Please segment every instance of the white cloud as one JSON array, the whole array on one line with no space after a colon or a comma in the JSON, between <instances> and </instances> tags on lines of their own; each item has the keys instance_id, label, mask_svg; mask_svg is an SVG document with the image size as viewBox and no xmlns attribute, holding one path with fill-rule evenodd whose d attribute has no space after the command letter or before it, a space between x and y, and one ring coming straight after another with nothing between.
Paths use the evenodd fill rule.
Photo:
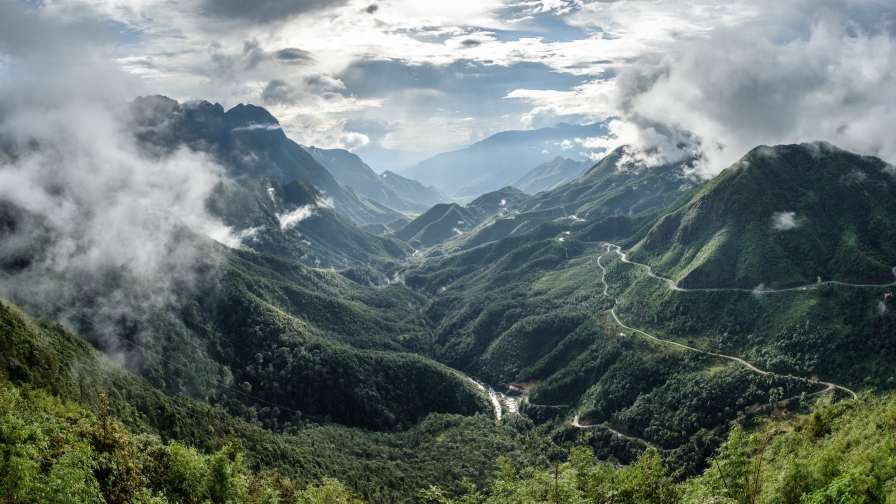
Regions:
<instances>
[{"instance_id":1,"label":"white cloud","mask_svg":"<svg viewBox=\"0 0 896 504\"><path fill-rule=\"evenodd\" d=\"M291 212L284 214L279 214L277 215L280 225L281 230L284 230L292 228L300 222L314 215L315 205L304 205Z\"/></svg>"},{"instance_id":2,"label":"white cloud","mask_svg":"<svg viewBox=\"0 0 896 504\"><path fill-rule=\"evenodd\" d=\"M798 228L801 224L797 218L795 212L775 212L772 217L772 228L779 231L786 231Z\"/></svg>"},{"instance_id":3,"label":"white cloud","mask_svg":"<svg viewBox=\"0 0 896 504\"><path fill-rule=\"evenodd\" d=\"M285 131L302 143L355 147L370 141L338 125L346 119L395 121L397 127L382 138L383 146L415 151L461 145L480 138L480 132L548 126L560 121L585 123L615 116L631 127L616 126L615 140L656 148L665 159L702 154L704 174L715 173L756 145L824 139L839 146L896 161L896 149L884 134L894 122L894 45L888 21L895 14L892 4L867 0L724 1L582 2L568 0L423 2L411 0L383 0L371 11L367 0L315 4L281 20L260 24L249 14L205 16L198 0L173 4L162 0L46 0L41 10L68 21L113 20L132 34L133 40L97 45L152 90L179 99L206 98L230 106L240 102L263 103L280 119ZM539 80L502 90L505 101L486 96L493 91L487 83L462 98L457 95L469 86L438 86L422 83L419 88L356 94L335 76L359 62L398 61L410 72L425 65L442 68L465 63L508 70L521 65L544 65L544 75L580 76L579 85L541 85ZM469 122L470 113L454 115L433 105L453 99L476 103L479 114ZM15 57L3 53L4 69L15 64ZM448 70L442 80L458 77Z\"/></svg>"}]
</instances>

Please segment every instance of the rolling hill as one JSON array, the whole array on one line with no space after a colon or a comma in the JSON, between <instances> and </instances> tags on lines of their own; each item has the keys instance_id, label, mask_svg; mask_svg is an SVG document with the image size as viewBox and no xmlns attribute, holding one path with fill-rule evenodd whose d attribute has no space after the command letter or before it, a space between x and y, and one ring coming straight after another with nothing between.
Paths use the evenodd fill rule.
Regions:
<instances>
[{"instance_id":1,"label":"rolling hill","mask_svg":"<svg viewBox=\"0 0 896 504\"><path fill-rule=\"evenodd\" d=\"M658 212L686 192L696 181L686 175L689 161L659 166L649 167L634 161L628 147L623 146L616 149L578 178L552 189L521 200L509 213L485 222L470 232L451 241L450 248L464 250L509 236L521 235L544 223L553 222L568 228L581 228L599 217L612 216L632 216L647 212Z\"/></svg>"},{"instance_id":2,"label":"rolling hill","mask_svg":"<svg viewBox=\"0 0 896 504\"><path fill-rule=\"evenodd\" d=\"M464 207L455 203L437 205L399 229L393 232L393 236L415 247L423 248L435 246L450 240L474 229L480 224L494 216L510 210L528 197L513 187L507 187L501 190L492 192L481 196Z\"/></svg>"}]
</instances>

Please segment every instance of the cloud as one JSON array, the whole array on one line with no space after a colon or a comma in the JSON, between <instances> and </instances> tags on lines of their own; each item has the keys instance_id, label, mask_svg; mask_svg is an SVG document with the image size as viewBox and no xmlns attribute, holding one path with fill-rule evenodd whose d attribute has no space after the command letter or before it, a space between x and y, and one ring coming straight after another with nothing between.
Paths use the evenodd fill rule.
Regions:
<instances>
[{"instance_id":1,"label":"cloud","mask_svg":"<svg viewBox=\"0 0 896 504\"><path fill-rule=\"evenodd\" d=\"M246 2L242 0L206 0L203 5L203 11L213 16L264 23L285 19L296 15L319 10L331 9L345 4L348 0L255 0L251 2Z\"/></svg>"},{"instance_id":2,"label":"cloud","mask_svg":"<svg viewBox=\"0 0 896 504\"><path fill-rule=\"evenodd\" d=\"M884 133L895 118L893 74L893 3L866 0L720 1L593 2L565 0L420 2L416 0L377 2L272 1L202 0L195 2L82 0L46 0L33 10L49 13L69 23L70 37L96 37L87 26L120 25L104 48L124 69L153 86L151 91L185 99L201 97L227 106L259 102L271 81L281 80L299 91L270 99L286 130L295 132L308 123L317 129L346 118L349 122L379 118L401 125L389 138L390 146L412 151L452 146L471 138L471 132L549 126L561 121L585 123L618 116L617 138L643 149L655 148L664 160L696 155L702 158L701 174L714 174L757 145L822 140L895 162L896 150ZM345 84L343 89L319 89L304 82L308 75L327 75ZM39 48L41 30L25 34L11 20L2 31L33 38ZM441 129L451 141L435 142Z\"/></svg>"},{"instance_id":3,"label":"cloud","mask_svg":"<svg viewBox=\"0 0 896 504\"><path fill-rule=\"evenodd\" d=\"M313 60L309 52L296 48L285 48L274 52L274 56L276 59L284 62L305 64Z\"/></svg>"},{"instance_id":4,"label":"cloud","mask_svg":"<svg viewBox=\"0 0 896 504\"><path fill-rule=\"evenodd\" d=\"M111 332L97 330L57 306L63 305L105 327L157 350L163 345L147 321L165 319L166 327L184 333L190 331L168 313L176 312L177 294L190 294L217 281L214 257L197 249L214 243L200 238L204 234L220 234L226 227L206 210L206 201L214 186L222 180L223 169L206 156L184 149L163 155L142 151L135 140L125 100L142 91L139 81L101 60L91 38L68 38L69 25L59 24L38 11L25 11L22 4L3 2L4 19L13 19L21 32L38 31L45 40L39 48L20 48L33 42L0 30L0 37L16 71L2 83L0 110L0 208L0 266L29 288L24 292L18 284L0 283L0 293L57 320L103 347L120 363L135 369L155 359L147 355L136 355ZM195 359L198 366L215 366L198 352L177 357ZM55 302L42 302L41 295Z\"/></svg>"},{"instance_id":5,"label":"cloud","mask_svg":"<svg viewBox=\"0 0 896 504\"><path fill-rule=\"evenodd\" d=\"M333 123L317 125L314 129L309 128L302 131L302 140L300 143L304 145L312 145L317 147L326 149L339 148L348 150L352 150L369 144L369 138L365 135L361 133L345 130L346 120L340 120Z\"/></svg>"},{"instance_id":6,"label":"cloud","mask_svg":"<svg viewBox=\"0 0 896 504\"><path fill-rule=\"evenodd\" d=\"M279 221L281 230L290 229L300 222L314 215L314 211L317 205L304 205L291 212L282 215L278 214L277 216Z\"/></svg>"},{"instance_id":7,"label":"cloud","mask_svg":"<svg viewBox=\"0 0 896 504\"><path fill-rule=\"evenodd\" d=\"M742 26L711 31L705 38L680 42L662 60L654 64L637 64L623 69L615 79L615 105L623 121L635 127L633 144L642 148L657 148L663 157L672 161L695 155L704 156L706 176L716 173L757 145L826 140L853 151L882 156L889 161L896 157L896 147L885 132L896 120L896 75L886 70L896 66L896 44L887 24L862 24L847 16L846 3L832 2L818 8L802 2L803 12L784 24L757 25L749 23ZM892 16L894 8L861 6L880 11L881 20Z\"/></svg>"},{"instance_id":8,"label":"cloud","mask_svg":"<svg viewBox=\"0 0 896 504\"><path fill-rule=\"evenodd\" d=\"M292 104L300 99L300 94L295 88L282 79L272 79L265 87L260 96L262 103L267 105L274 104Z\"/></svg>"},{"instance_id":9,"label":"cloud","mask_svg":"<svg viewBox=\"0 0 896 504\"><path fill-rule=\"evenodd\" d=\"M801 224L797 218L795 212L775 212L772 217L772 228L779 231L789 231L798 228Z\"/></svg>"}]
</instances>

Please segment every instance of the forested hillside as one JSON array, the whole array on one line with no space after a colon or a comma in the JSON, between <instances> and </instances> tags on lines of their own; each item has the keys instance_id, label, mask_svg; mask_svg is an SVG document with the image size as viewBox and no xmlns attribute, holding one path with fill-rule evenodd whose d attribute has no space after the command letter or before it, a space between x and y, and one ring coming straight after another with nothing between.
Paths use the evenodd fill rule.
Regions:
<instances>
[{"instance_id":1,"label":"forested hillside","mask_svg":"<svg viewBox=\"0 0 896 504\"><path fill-rule=\"evenodd\" d=\"M893 283L896 260L896 229L891 217L896 211L896 185L892 167L879 159L851 154L824 142L770 147L758 146L695 192L687 203L664 217L632 249L633 259L653 265L659 272L686 287L786 287L815 283L817 279L859 284Z\"/></svg>"},{"instance_id":2,"label":"forested hillside","mask_svg":"<svg viewBox=\"0 0 896 504\"><path fill-rule=\"evenodd\" d=\"M219 178L203 202L203 220L218 220L217 242L184 221L168 227L157 260L140 270L127 262L69 260L69 268L50 268L67 242L53 219L19 202L0 206L1 234L17 245L2 257L5 295L34 319L6 302L3 307L2 376L11 439L29 440L14 455L23 476L0 476L13 501L39 500L72 480L83 500L125 502L162 498L177 502L364 500L376 502L598 499L609 492L625 502L697 500L720 495L711 467L734 467L727 457L744 457L787 441L796 450L815 450L785 432L831 432L836 408L889 408L869 394L895 388L891 336L896 326L896 301L881 280L891 250L872 236L877 214L891 207L889 166L822 145L753 150L746 161L708 182L692 180L690 162L650 167L621 147L574 181L530 197L512 186L480 196L466 205L439 204L412 221L378 222L386 236L367 233L332 193L306 178L278 180L275 161L262 172ZM866 262L829 260L826 276L876 271L852 282L811 284L792 290L746 289L727 269L706 270L727 243L713 229L748 229L759 218L769 241L805 231L817 243L843 238L794 270L800 272L843 247ZM713 271L716 290L688 290L692 283L658 277L671 256L690 246L695 271ZM783 490L758 479L789 477L790 465L767 465L744 488L755 498L777 499ZM216 136L229 114L203 103L184 106L158 99L173 114L202 113ZM800 479L798 495L824 492L851 472L828 470ZM822 186L842 184L847 204L817 204L795 173ZM234 109L249 132L270 131L260 108ZM222 160L248 145L240 132L207 151ZM771 201L806 201L781 230ZM683 230L662 234L671 221L714 235L706 244ZM888 491L856 471L853 483L877 496ZM774 429L756 446L756 418L770 416ZM170 148L149 125L141 149ZM753 207L729 196L753 188ZM209 132L199 128L195 148L209 149Z\"/></svg>"}]
</instances>

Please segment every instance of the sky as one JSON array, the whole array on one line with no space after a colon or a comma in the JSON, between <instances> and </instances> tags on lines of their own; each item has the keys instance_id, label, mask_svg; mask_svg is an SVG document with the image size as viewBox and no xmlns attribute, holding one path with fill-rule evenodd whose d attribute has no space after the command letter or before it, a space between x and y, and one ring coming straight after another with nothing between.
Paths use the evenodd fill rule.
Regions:
<instances>
[{"instance_id":1,"label":"sky","mask_svg":"<svg viewBox=\"0 0 896 504\"><path fill-rule=\"evenodd\" d=\"M414 0L180 0L0 0L2 11L18 13L0 20L0 94L30 79L48 62L91 61L90 70L117 74L117 97L162 94L181 101L203 99L229 106L248 102L267 107L280 121L287 134L300 143L326 148L381 148L432 153L467 145L502 130L546 127L562 122L585 124L612 119L610 136L577 140L582 149L598 150L626 144L635 146L645 162L660 163L695 156L701 159L700 172L710 177L757 145L824 140L846 149L896 162L896 150L891 133L896 125L896 53L893 22L896 2L867 0L713 1L453 0L449 2Z\"/></svg>"}]
</instances>

